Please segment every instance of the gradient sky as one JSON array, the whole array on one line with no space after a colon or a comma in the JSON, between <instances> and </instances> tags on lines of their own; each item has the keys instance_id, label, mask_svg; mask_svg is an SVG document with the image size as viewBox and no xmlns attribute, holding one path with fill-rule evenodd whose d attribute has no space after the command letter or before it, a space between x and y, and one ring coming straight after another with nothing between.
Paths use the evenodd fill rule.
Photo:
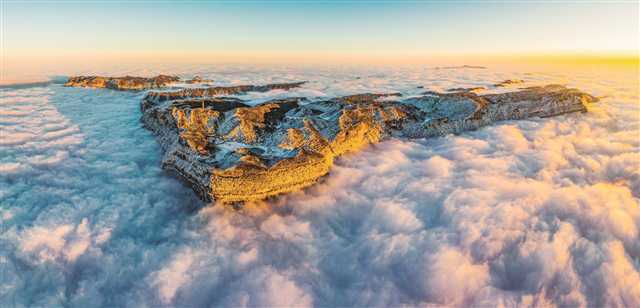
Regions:
<instances>
[{"instance_id":1,"label":"gradient sky","mask_svg":"<svg viewBox=\"0 0 640 308\"><path fill-rule=\"evenodd\" d=\"M610 52L632 52L638 49L638 5L636 1L611 3L589 1L583 2L502 2L350 1L326 1L300 4L293 1L260 2L219 1L206 3L194 1L183 3L156 1L81 1L5 2L3 11L5 48L9 51L33 52L71 50L87 52L188 52L345 53L402 54L461 53Z\"/></svg>"},{"instance_id":2,"label":"gradient sky","mask_svg":"<svg viewBox=\"0 0 640 308\"><path fill-rule=\"evenodd\" d=\"M564 55L562 60L550 60L555 63L583 57L621 55L637 64L639 44L639 6L637 1L490 1L331 1L185 1L23 1L1 0L2 25L0 82L4 84L48 74L78 71L106 71L116 65L204 63L306 63L313 64L366 63L489 63L485 61L532 63L534 58L524 61L522 56L544 56L544 61L549 61L550 56Z\"/></svg>"}]
</instances>

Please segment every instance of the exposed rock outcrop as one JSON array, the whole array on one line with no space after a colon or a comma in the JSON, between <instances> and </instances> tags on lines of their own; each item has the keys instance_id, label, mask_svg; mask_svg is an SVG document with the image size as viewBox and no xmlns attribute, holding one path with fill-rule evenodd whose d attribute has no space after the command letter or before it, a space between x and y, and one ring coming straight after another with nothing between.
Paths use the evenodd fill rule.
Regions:
<instances>
[{"instance_id":1,"label":"exposed rock outcrop","mask_svg":"<svg viewBox=\"0 0 640 308\"><path fill-rule=\"evenodd\" d=\"M185 81L185 83L190 84L206 84L214 82L212 81L214 80L206 79L201 78L203 77L197 76L192 77L194 78Z\"/></svg>"},{"instance_id":2,"label":"exposed rock outcrop","mask_svg":"<svg viewBox=\"0 0 640 308\"><path fill-rule=\"evenodd\" d=\"M451 88L446 91L451 92L472 92L477 93L486 89L487 88L481 86L479 87L471 87L465 88L461 87L457 88Z\"/></svg>"},{"instance_id":3,"label":"exposed rock outcrop","mask_svg":"<svg viewBox=\"0 0 640 308\"><path fill-rule=\"evenodd\" d=\"M497 87L503 87L516 84L520 84L524 83L524 81L520 79L508 79L501 82L497 83L492 86Z\"/></svg>"},{"instance_id":4,"label":"exposed rock outcrop","mask_svg":"<svg viewBox=\"0 0 640 308\"><path fill-rule=\"evenodd\" d=\"M238 95L250 92L263 92L280 89L281 90L287 90L298 87L306 82L296 82L294 83L284 83L263 85L259 86L253 85L224 86L201 88L187 88L176 91L158 92L153 92L149 94L153 99L161 101L172 100L195 100L217 96L230 95Z\"/></svg>"},{"instance_id":5,"label":"exposed rock outcrop","mask_svg":"<svg viewBox=\"0 0 640 308\"><path fill-rule=\"evenodd\" d=\"M163 166L184 178L203 199L227 202L237 202L261 199L312 185L329 172L335 158L390 137L411 138L424 138L475 129L497 121L551 116L572 112L585 112L587 104L598 99L578 90L556 85L528 88L511 93L479 95L471 92L441 93L430 92L421 96L402 99L401 94L360 94L313 102L306 98L291 98L274 100L252 106L238 99L224 96L254 91L267 91L273 89L289 89L300 86L302 82L259 86L251 85L148 93L142 101L143 124L155 133L164 151Z\"/></svg>"},{"instance_id":6,"label":"exposed rock outcrop","mask_svg":"<svg viewBox=\"0 0 640 308\"><path fill-rule=\"evenodd\" d=\"M178 82L180 78L175 76L159 75L158 76L149 78L128 76L122 77L85 76L80 76L70 77L69 80L63 85L70 87L80 87L101 88L105 88L117 90L143 90L164 87L172 83Z\"/></svg>"}]
</instances>

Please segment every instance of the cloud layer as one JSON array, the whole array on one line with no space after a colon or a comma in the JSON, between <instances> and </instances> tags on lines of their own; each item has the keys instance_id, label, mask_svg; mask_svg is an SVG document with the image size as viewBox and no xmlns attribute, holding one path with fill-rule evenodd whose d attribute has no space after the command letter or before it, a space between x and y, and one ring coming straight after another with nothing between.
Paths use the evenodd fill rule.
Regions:
<instances>
[{"instance_id":1,"label":"cloud layer","mask_svg":"<svg viewBox=\"0 0 640 308\"><path fill-rule=\"evenodd\" d=\"M638 98L631 83L571 74L572 83L596 95L609 96L599 105L590 107L590 113L500 124L463 135L412 141L391 140L340 159L328 177L310 189L265 202L246 204L241 210L219 205L202 207L188 188L160 170L160 150L150 134L139 126L139 94L51 86L2 92L0 127L2 131L0 169L0 306L60 305L77 306L300 306L497 305L640 306L640 131ZM304 95L324 96L371 91L401 91L407 95L416 94L422 84L432 89L491 84L513 75L488 70L286 71L197 73L224 83L267 82L275 75L290 80L315 80L301 90ZM519 76L531 83L564 82L564 75L534 74ZM289 94L276 91L251 97L257 101Z\"/></svg>"}]
</instances>

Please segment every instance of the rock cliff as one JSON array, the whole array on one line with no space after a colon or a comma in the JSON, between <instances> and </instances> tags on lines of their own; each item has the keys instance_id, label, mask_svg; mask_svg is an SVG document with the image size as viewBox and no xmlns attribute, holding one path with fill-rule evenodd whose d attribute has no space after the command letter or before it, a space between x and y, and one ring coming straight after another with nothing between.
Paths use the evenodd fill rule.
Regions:
<instances>
[{"instance_id":1,"label":"rock cliff","mask_svg":"<svg viewBox=\"0 0 640 308\"><path fill-rule=\"evenodd\" d=\"M478 95L472 92L441 93L429 92L416 97L404 98L398 93L386 94L367 93L316 101L300 97L273 100L253 106L242 100L229 96L253 91L286 90L300 86L304 83L285 83L259 86L253 85L191 89L147 93L141 104L143 125L155 133L164 151L163 167L174 171L189 183L203 199L227 202L238 202L262 199L312 185L329 172L335 158L388 138L424 138L471 130L502 120L514 120L532 117L546 117L575 112L586 112L586 105L597 100L591 95L559 85L527 88L510 93Z\"/></svg>"}]
</instances>

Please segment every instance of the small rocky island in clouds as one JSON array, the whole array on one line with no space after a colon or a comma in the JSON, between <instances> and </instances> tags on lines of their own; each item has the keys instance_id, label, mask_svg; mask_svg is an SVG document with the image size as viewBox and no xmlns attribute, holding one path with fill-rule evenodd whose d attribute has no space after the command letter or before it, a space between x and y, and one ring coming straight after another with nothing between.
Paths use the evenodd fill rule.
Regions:
<instances>
[{"instance_id":1,"label":"small rocky island in clouds","mask_svg":"<svg viewBox=\"0 0 640 308\"><path fill-rule=\"evenodd\" d=\"M176 173L190 184L202 199L209 201L236 202L258 200L308 187L330 172L334 159L346 153L355 152L370 144L374 144L389 138L424 138L472 130L498 121L553 116L575 112L586 112L588 104L595 102L596 98L579 90L557 85L538 87L528 87L505 93L479 95L475 93L485 88L453 88L446 93L428 91L418 96L404 98L399 93L366 93L321 100L314 100L304 97L277 99L254 105L233 96L253 92L265 92L278 89L287 90L303 86L304 82L259 85L220 86L161 90L147 93L141 103L143 125L155 133L164 152L163 167ZM70 78L66 86L105 88L117 90L142 90L166 87L180 81L179 77L161 75L151 78L82 76ZM494 88L523 83L523 80L507 80L494 84ZM195 77L182 83L197 84L210 81Z\"/></svg>"}]
</instances>

